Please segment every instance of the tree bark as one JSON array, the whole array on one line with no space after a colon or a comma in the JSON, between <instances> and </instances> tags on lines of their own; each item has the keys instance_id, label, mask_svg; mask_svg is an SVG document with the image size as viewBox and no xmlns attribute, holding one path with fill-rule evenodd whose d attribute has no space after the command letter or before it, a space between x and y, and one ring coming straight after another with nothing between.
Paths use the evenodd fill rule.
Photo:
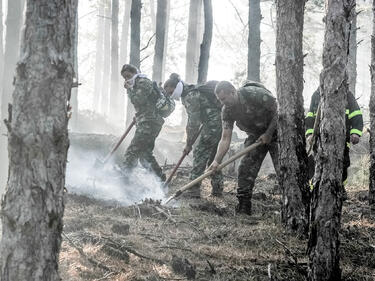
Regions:
<instances>
[{"instance_id":1,"label":"tree bark","mask_svg":"<svg viewBox=\"0 0 375 281\"><path fill-rule=\"evenodd\" d=\"M260 4L260 0L249 0L249 17L248 22L249 26L248 47L248 69L247 80L260 81L260 46L261 42L260 33L260 23L262 18L261 13Z\"/></svg>"},{"instance_id":2,"label":"tree bark","mask_svg":"<svg viewBox=\"0 0 375 281\"><path fill-rule=\"evenodd\" d=\"M212 4L211 0L203 0L204 8L204 20L205 24L202 45L201 43L200 50L200 56L198 70L198 84L202 84L207 81L208 69L210 50L212 40L213 22L213 17Z\"/></svg>"},{"instance_id":3,"label":"tree bark","mask_svg":"<svg viewBox=\"0 0 375 281\"><path fill-rule=\"evenodd\" d=\"M282 222L290 229L298 232L303 235L307 234L309 218L309 196L307 168L307 156L305 148L304 128L303 77L303 56L302 45L305 1L285 0L276 2L277 16L276 59L277 94L279 106L278 125L279 154L280 176L280 182L283 193Z\"/></svg>"},{"instance_id":4,"label":"tree bark","mask_svg":"<svg viewBox=\"0 0 375 281\"><path fill-rule=\"evenodd\" d=\"M120 64L121 66L126 63L128 62L128 43L129 33L130 13L132 0L126 0L125 3L125 7L123 17L122 31L121 35L120 48Z\"/></svg>"},{"instance_id":5,"label":"tree bark","mask_svg":"<svg viewBox=\"0 0 375 281\"><path fill-rule=\"evenodd\" d=\"M155 1L153 0L149 0L150 6L150 13L152 28L153 33L157 32L156 31L157 21L157 16L155 14Z\"/></svg>"},{"instance_id":6,"label":"tree bark","mask_svg":"<svg viewBox=\"0 0 375 281\"><path fill-rule=\"evenodd\" d=\"M165 68L167 59L168 43L169 26L170 14L170 0L165 0L167 1L166 24L165 32L164 49L162 63L162 74L161 81L165 81Z\"/></svg>"},{"instance_id":7,"label":"tree bark","mask_svg":"<svg viewBox=\"0 0 375 281\"><path fill-rule=\"evenodd\" d=\"M372 7L373 15L373 27L371 41L371 63L370 67L371 81L371 92L369 108L370 112L370 162L369 185L369 205L375 205L375 0L373 0L373 9Z\"/></svg>"},{"instance_id":8,"label":"tree bark","mask_svg":"<svg viewBox=\"0 0 375 281\"><path fill-rule=\"evenodd\" d=\"M353 94L355 96L356 89L357 67L357 58L356 60L357 54L357 14L356 7L354 7L351 11L350 37L349 40L349 53L347 70L348 72L348 77L349 89ZM357 0L353 0L354 4Z\"/></svg>"},{"instance_id":9,"label":"tree bark","mask_svg":"<svg viewBox=\"0 0 375 281\"><path fill-rule=\"evenodd\" d=\"M130 64L135 65L139 70L140 66L140 32L141 12L142 4L141 0L132 0L130 18L131 29L130 52ZM135 112L134 108L129 99L127 101L126 124L126 128L132 122Z\"/></svg>"},{"instance_id":10,"label":"tree bark","mask_svg":"<svg viewBox=\"0 0 375 281\"><path fill-rule=\"evenodd\" d=\"M162 77L164 52L166 32L167 9L167 4L168 6L167 0L157 0L157 8L156 31L156 38L154 55L153 68L153 74L152 79L157 82L162 82Z\"/></svg>"},{"instance_id":11,"label":"tree bark","mask_svg":"<svg viewBox=\"0 0 375 281\"><path fill-rule=\"evenodd\" d=\"M95 73L93 106L94 111L98 112L100 111L100 107L102 95L101 94L103 70L104 40L104 16L105 18L104 9L104 0L98 0L98 5L97 28L96 46L95 69Z\"/></svg>"},{"instance_id":12,"label":"tree bark","mask_svg":"<svg viewBox=\"0 0 375 281\"><path fill-rule=\"evenodd\" d=\"M3 37L3 13L2 0L0 2L0 77L3 77L3 72L4 60Z\"/></svg>"},{"instance_id":13,"label":"tree bark","mask_svg":"<svg viewBox=\"0 0 375 281\"><path fill-rule=\"evenodd\" d=\"M21 58L16 68L15 90L13 94L13 110L8 126L9 132L8 143L9 147L10 167L7 189L2 201L1 209L2 229L3 233L0 248L2 260L0 281L26 280L61 280L58 273L58 258L61 242L61 233L63 224L65 172L69 142L68 131L67 103L70 97L73 75L73 62L72 51L74 39L74 0L61 1L55 0L30 0L27 2L26 27L22 41Z\"/></svg>"},{"instance_id":14,"label":"tree bark","mask_svg":"<svg viewBox=\"0 0 375 281\"><path fill-rule=\"evenodd\" d=\"M118 26L119 0L112 0L112 21L111 28L112 26L111 39L111 77L110 100L110 110L109 114L112 121L120 121L120 105L121 107L119 96L119 45Z\"/></svg>"},{"instance_id":15,"label":"tree bark","mask_svg":"<svg viewBox=\"0 0 375 281\"><path fill-rule=\"evenodd\" d=\"M325 33L323 53L323 70L320 76L321 104L321 114L320 129L316 147L314 184L311 216L312 224L310 233L309 246L310 268L309 279L314 281L341 280L341 271L339 265L340 256L339 249L339 233L341 221L343 182L342 184L343 162L346 132L345 123L345 112L348 88L347 74L348 46L349 34L348 29L352 0L327 0L327 13L325 19Z\"/></svg>"},{"instance_id":16,"label":"tree bark","mask_svg":"<svg viewBox=\"0 0 375 281\"><path fill-rule=\"evenodd\" d=\"M71 101L70 104L72 108L72 114L70 122L70 127L72 131L76 131L78 124L78 114L79 110L78 95L78 84L79 80L78 71L78 0L75 0L76 1L72 4L76 5L71 9L75 12L74 13L72 20L74 21L74 37L72 53L73 58L74 72L74 80L77 85L73 87L71 93L72 93L71 97Z\"/></svg>"},{"instance_id":17,"label":"tree bark","mask_svg":"<svg viewBox=\"0 0 375 281\"><path fill-rule=\"evenodd\" d=\"M190 0L189 16L188 31L187 45L186 52L185 80L188 83L193 83L193 84L197 83L198 77L199 50L200 38L201 19L202 5L202 0Z\"/></svg>"},{"instance_id":18,"label":"tree bark","mask_svg":"<svg viewBox=\"0 0 375 281\"><path fill-rule=\"evenodd\" d=\"M101 93L102 97L101 102L101 111L104 116L108 116L109 111L109 98L110 78L111 80L110 73L111 49L110 47L111 43L110 38L111 40L111 4L110 0L105 0L105 7L104 30L104 62L102 76L102 86Z\"/></svg>"}]
</instances>

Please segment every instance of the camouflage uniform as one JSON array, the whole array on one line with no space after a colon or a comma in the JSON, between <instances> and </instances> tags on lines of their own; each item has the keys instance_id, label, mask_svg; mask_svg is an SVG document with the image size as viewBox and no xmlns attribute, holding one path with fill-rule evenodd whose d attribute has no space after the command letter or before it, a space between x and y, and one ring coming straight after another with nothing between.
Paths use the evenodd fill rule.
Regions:
<instances>
[{"instance_id":1,"label":"camouflage uniform","mask_svg":"<svg viewBox=\"0 0 375 281\"><path fill-rule=\"evenodd\" d=\"M248 201L252 198L252 193L256 178L263 161L268 151L271 156L277 175L278 173L278 149L276 139L277 134L276 130L277 112L276 100L272 95L262 84L254 82L249 82L242 87L237 91L239 99L239 104L230 107L224 106L222 112L223 128L233 128L234 121L241 130L246 132L248 136L243 145L246 147L254 143L262 134L267 133L273 136L270 144L261 146L250 152L242 158L238 171L238 183L237 196L240 201Z\"/></svg>"},{"instance_id":2,"label":"camouflage uniform","mask_svg":"<svg viewBox=\"0 0 375 281\"><path fill-rule=\"evenodd\" d=\"M136 78L135 83L133 88L127 91L130 100L134 106L136 112L135 116L136 120L136 129L135 134L130 144L125 153L124 160L124 169L132 169L137 165L138 159L145 168L153 171L158 176L163 179L163 174L161 168L154 157L153 152L156 137L158 136L164 122L163 118L157 113L155 106L157 99L157 97L153 89L152 81L146 78Z\"/></svg>"},{"instance_id":3,"label":"camouflage uniform","mask_svg":"<svg viewBox=\"0 0 375 281\"><path fill-rule=\"evenodd\" d=\"M220 140L222 131L221 124L221 105L214 93L214 89L205 89L204 86L196 87L192 85L184 85L184 89L182 95L182 102L186 109L188 116L188 120L186 129L187 135L187 144L192 145L201 123L203 127L198 142L193 151L193 167L190 174L190 179L193 180L203 174L207 166L211 164L215 156L218 144ZM221 195L223 187L223 177L221 171L211 175L212 195ZM200 184L197 184L195 188L192 188L188 194L199 197L199 192Z\"/></svg>"}]
</instances>

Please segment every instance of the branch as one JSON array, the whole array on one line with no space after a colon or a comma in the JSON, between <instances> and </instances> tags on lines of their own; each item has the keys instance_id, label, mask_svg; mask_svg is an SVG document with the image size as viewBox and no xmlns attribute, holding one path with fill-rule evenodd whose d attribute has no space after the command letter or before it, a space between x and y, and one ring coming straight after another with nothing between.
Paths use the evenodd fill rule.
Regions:
<instances>
[{"instance_id":1,"label":"branch","mask_svg":"<svg viewBox=\"0 0 375 281\"><path fill-rule=\"evenodd\" d=\"M141 52L148 48L150 43L153 38L154 36L155 38L156 33L154 33L150 38L147 43L145 47L144 47L139 51Z\"/></svg>"}]
</instances>

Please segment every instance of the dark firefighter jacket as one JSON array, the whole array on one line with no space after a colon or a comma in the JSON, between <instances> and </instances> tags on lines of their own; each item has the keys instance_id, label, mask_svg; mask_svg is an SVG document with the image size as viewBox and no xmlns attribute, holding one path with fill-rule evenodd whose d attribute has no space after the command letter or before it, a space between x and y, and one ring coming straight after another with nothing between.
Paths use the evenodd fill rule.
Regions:
<instances>
[{"instance_id":1,"label":"dark firefighter jacket","mask_svg":"<svg viewBox=\"0 0 375 281\"><path fill-rule=\"evenodd\" d=\"M362 113L353 94L349 91L347 96L346 115L346 136L347 140L349 139L351 134L357 134L358 136L362 136L363 124L363 120ZM305 122L306 130L306 136L307 136L313 133L315 118L320 100L320 93L319 89L314 92L311 101L309 111L306 116Z\"/></svg>"}]
</instances>

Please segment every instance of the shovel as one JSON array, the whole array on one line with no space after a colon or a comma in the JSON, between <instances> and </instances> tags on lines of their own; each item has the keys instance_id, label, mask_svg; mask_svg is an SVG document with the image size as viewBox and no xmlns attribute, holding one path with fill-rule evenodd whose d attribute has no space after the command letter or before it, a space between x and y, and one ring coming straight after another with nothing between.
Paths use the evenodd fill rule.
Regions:
<instances>
[{"instance_id":1,"label":"shovel","mask_svg":"<svg viewBox=\"0 0 375 281\"><path fill-rule=\"evenodd\" d=\"M184 151L182 155L172 172L167 179L164 184L163 187L166 187L172 179L177 170L183 161L184 159L189 153L187 153ZM202 131L203 125L201 125L196 135L193 140L193 145Z\"/></svg>"},{"instance_id":2,"label":"shovel","mask_svg":"<svg viewBox=\"0 0 375 281\"><path fill-rule=\"evenodd\" d=\"M101 160L97 158L95 164L94 163L94 168L97 169L103 167L108 161L121 144L125 138L129 133L133 126L135 125L136 121L135 117L134 117L132 122L131 122L126 130L117 143L113 148L107 155L104 159L105 160Z\"/></svg>"},{"instance_id":3,"label":"shovel","mask_svg":"<svg viewBox=\"0 0 375 281\"><path fill-rule=\"evenodd\" d=\"M181 188L166 200L163 204L164 205L181 195L184 192L188 190L201 181L217 171L221 170L223 168L239 158L260 146L263 145L262 142L256 142L251 145L247 147L243 150L242 151L237 153L219 165L215 171L211 170L205 173L199 177L187 184Z\"/></svg>"}]
</instances>

